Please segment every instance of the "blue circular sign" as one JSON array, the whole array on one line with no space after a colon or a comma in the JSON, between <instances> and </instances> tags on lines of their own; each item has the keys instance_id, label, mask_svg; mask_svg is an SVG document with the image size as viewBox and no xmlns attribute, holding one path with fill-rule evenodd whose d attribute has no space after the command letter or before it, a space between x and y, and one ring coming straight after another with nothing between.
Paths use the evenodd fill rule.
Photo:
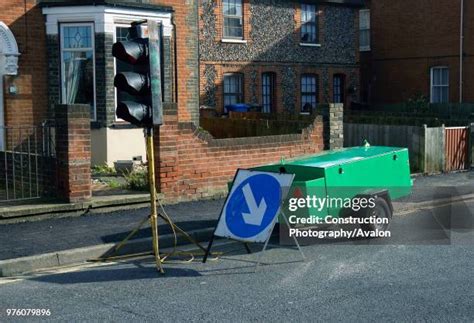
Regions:
<instances>
[{"instance_id":1,"label":"blue circular sign","mask_svg":"<svg viewBox=\"0 0 474 323\"><path fill-rule=\"evenodd\" d=\"M259 174L250 177L246 179L237 187L229 198L225 212L225 219L228 230L237 237L246 238L256 236L268 227L276 216L281 204L281 189L279 181L271 175Z\"/></svg>"}]
</instances>

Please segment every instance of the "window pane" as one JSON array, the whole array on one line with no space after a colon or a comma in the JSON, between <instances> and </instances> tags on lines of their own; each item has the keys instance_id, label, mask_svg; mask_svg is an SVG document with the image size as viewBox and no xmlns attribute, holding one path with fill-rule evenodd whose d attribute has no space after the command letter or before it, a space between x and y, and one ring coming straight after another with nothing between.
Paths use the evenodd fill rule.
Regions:
<instances>
[{"instance_id":1,"label":"window pane","mask_svg":"<svg viewBox=\"0 0 474 323\"><path fill-rule=\"evenodd\" d=\"M65 96L64 100L66 104L90 104L92 111L92 117L94 117L93 111L94 107L94 77L93 73L94 69L93 62L93 51L69 52L63 52L62 59L63 57L64 79L64 90Z\"/></svg>"},{"instance_id":2,"label":"window pane","mask_svg":"<svg viewBox=\"0 0 474 323\"><path fill-rule=\"evenodd\" d=\"M448 101L448 88L443 86L443 87L440 88L441 95L440 93L441 98L441 102L443 103L447 103Z\"/></svg>"},{"instance_id":3,"label":"window pane","mask_svg":"<svg viewBox=\"0 0 474 323\"><path fill-rule=\"evenodd\" d=\"M360 47L365 48L371 47L370 46L370 30L361 30L360 33Z\"/></svg>"},{"instance_id":4,"label":"window pane","mask_svg":"<svg viewBox=\"0 0 474 323\"><path fill-rule=\"evenodd\" d=\"M303 75L301 79L301 112L306 113L310 113L316 109L317 101L317 77L314 75Z\"/></svg>"},{"instance_id":5,"label":"window pane","mask_svg":"<svg viewBox=\"0 0 474 323\"><path fill-rule=\"evenodd\" d=\"M361 30L366 29L370 29L370 10L360 10L359 13L360 13L359 20L359 25Z\"/></svg>"},{"instance_id":6,"label":"window pane","mask_svg":"<svg viewBox=\"0 0 474 323\"><path fill-rule=\"evenodd\" d=\"M263 112L266 113L270 113L273 111L274 107L273 108L274 102L274 89L275 77L273 73L263 73L262 76L262 94Z\"/></svg>"},{"instance_id":7,"label":"window pane","mask_svg":"<svg viewBox=\"0 0 474 323\"><path fill-rule=\"evenodd\" d=\"M125 41L130 40L129 29L128 27L116 27L116 41Z\"/></svg>"},{"instance_id":8,"label":"window pane","mask_svg":"<svg viewBox=\"0 0 474 323\"><path fill-rule=\"evenodd\" d=\"M91 37L92 33L91 30L92 26L65 26L63 29L63 48L92 48L92 41Z\"/></svg>"},{"instance_id":9,"label":"window pane","mask_svg":"<svg viewBox=\"0 0 474 323\"><path fill-rule=\"evenodd\" d=\"M301 41L305 43L318 43L318 29L317 16L316 11L317 9L315 5L302 4L301 9Z\"/></svg>"},{"instance_id":10,"label":"window pane","mask_svg":"<svg viewBox=\"0 0 474 323\"><path fill-rule=\"evenodd\" d=\"M434 69L433 70L433 85L440 85L441 83L441 74L440 76L441 72L440 69L436 68Z\"/></svg>"},{"instance_id":11,"label":"window pane","mask_svg":"<svg viewBox=\"0 0 474 323\"><path fill-rule=\"evenodd\" d=\"M442 70L441 68L441 84L443 85L447 85L449 84L448 75L448 70L447 68L443 68Z\"/></svg>"},{"instance_id":12,"label":"window pane","mask_svg":"<svg viewBox=\"0 0 474 323\"><path fill-rule=\"evenodd\" d=\"M433 103L441 103L441 88L437 87L434 87L433 90Z\"/></svg>"},{"instance_id":13,"label":"window pane","mask_svg":"<svg viewBox=\"0 0 474 323\"><path fill-rule=\"evenodd\" d=\"M240 18L230 18L226 17L224 20L224 36L229 37L241 37L243 36L242 19Z\"/></svg>"},{"instance_id":14,"label":"window pane","mask_svg":"<svg viewBox=\"0 0 474 323\"><path fill-rule=\"evenodd\" d=\"M238 38L242 38L243 36L242 1L240 0L223 0L224 29L224 37Z\"/></svg>"},{"instance_id":15,"label":"window pane","mask_svg":"<svg viewBox=\"0 0 474 323\"><path fill-rule=\"evenodd\" d=\"M230 75L224 75L224 109L228 104L242 103L243 98L243 94L242 90L243 86L243 79L240 74L236 74Z\"/></svg>"}]
</instances>

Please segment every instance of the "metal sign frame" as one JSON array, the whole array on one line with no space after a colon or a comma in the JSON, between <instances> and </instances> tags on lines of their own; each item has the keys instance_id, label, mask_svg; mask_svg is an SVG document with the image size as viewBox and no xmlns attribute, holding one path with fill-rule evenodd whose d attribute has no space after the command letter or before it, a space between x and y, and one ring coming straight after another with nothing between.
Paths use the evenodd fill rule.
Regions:
<instances>
[{"instance_id":1,"label":"metal sign frame","mask_svg":"<svg viewBox=\"0 0 474 323\"><path fill-rule=\"evenodd\" d=\"M257 270L260 264L262 256L266 249L268 245L279 215L284 219L286 224L289 228L289 222L287 217L283 209L283 205L286 198L289 192L289 186L285 191L281 190L281 197L280 204L278 210L271 223L268 227L269 229L269 233L267 238L264 242L264 247L263 245L262 251L257 260L255 270ZM216 234L217 229L222 218L228 205L229 200L235 192L234 185L235 187L235 181L240 171L245 170L238 168L235 174L232 182L233 184L226 198L225 202L222 207L217 223L203 259L203 263L206 262L213 244ZM249 241L241 240L234 237L228 237L218 236L220 237L244 243L244 245L248 253L252 253L251 252L247 244ZM296 238L293 235L293 239L302 257L303 261L306 259ZM254 172L260 174L267 174L273 177L276 173L271 172L255 171L247 170L245 171ZM294 173L290 183L291 184L294 178Z\"/></svg>"}]
</instances>

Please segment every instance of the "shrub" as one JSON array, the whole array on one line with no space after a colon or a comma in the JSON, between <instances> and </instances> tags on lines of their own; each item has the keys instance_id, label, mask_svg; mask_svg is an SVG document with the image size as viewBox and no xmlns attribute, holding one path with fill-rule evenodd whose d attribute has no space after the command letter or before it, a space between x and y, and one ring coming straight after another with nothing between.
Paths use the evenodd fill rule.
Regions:
<instances>
[{"instance_id":1,"label":"shrub","mask_svg":"<svg viewBox=\"0 0 474 323\"><path fill-rule=\"evenodd\" d=\"M146 167L139 167L130 172L124 174L125 182L126 180L125 188L132 190L145 191L149 189L148 172Z\"/></svg>"},{"instance_id":2,"label":"shrub","mask_svg":"<svg viewBox=\"0 0 474 323\"><path fill-rule=\"evenodd\" d=\"M105 164L100 165L96 165L92 167L92 174L95 175L99 176L110 175L116 175L116 170L113 168L104 163Z\"/></svg>"}]
</instances>

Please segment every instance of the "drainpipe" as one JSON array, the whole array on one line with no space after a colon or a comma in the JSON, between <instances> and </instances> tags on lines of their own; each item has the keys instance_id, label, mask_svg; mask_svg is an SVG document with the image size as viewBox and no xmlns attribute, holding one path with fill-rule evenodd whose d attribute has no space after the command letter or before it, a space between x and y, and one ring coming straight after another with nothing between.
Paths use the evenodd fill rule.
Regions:
<instances>
[{"instance_id":1,"label":"drainpipe","mask_svg":"<svg viewBox=\"0 0 474 323\"><path fill-rule=\"evenodd\" d=\"M459 0L461 1L460 22L460 58L459 56L460 61L459 92L459 103L463 103L463 57L464 29L464 0Z\"/></svg>"}]
</instances>

